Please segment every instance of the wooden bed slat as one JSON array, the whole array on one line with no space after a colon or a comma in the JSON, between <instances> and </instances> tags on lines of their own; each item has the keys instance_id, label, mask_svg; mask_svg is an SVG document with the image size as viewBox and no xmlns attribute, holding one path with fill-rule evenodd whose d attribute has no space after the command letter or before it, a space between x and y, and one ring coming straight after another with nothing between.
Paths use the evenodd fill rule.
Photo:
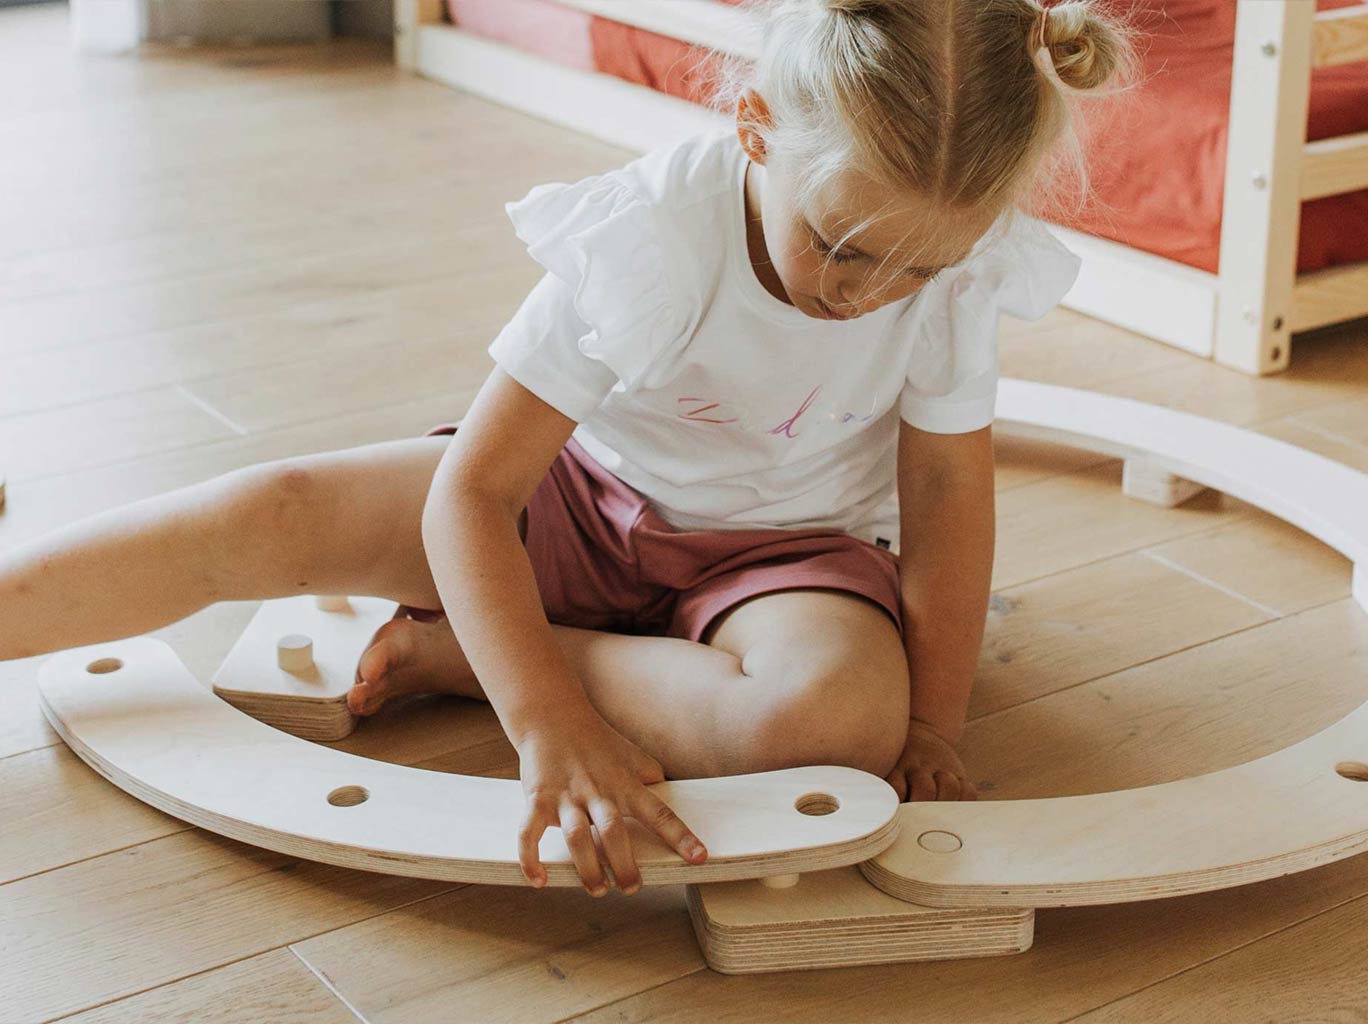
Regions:
<instances>
[{"instance_id":1,"label":"wooden bed slat","mask_svg":"<svg viewBox=\"0 0 1368 1024\"><path fill-rule=\"evenodd\" d=\"M1325 67L1362 60L1368 60L1368 3L1358 6L1316 13L1314 20L1312 58L1312 67Z\"/></svg>"},{"instance_id":2,"label":"wooden bed slat","mask_svg":"<svg viewBox=\"0 0 1368 1024\"><path fill-rule=\"evenodd\" d=\"M1302 331L1368 315L1368 262L1334 267L1299 275L1294 286L1291 330Z\"/></svg>"},{"instance_id":3,"label":"wooden bed slat","mask_svg":"<svg viewBox=\"0 0 1368 1024\"><path fill-rule=\"evenodd\" d=\"M1360 190L1368 187L1368 131L1331 138L1310 143L1304 148L1301 167L1301 199L1308 200Z\"/></svg>"}]
</instances>

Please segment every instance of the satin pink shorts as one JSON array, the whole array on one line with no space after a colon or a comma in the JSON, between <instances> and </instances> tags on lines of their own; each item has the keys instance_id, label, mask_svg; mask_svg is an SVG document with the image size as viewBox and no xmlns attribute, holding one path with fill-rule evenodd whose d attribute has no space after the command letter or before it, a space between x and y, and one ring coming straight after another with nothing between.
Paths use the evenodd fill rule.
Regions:
<instances>
[{"instance_id":1,"label":"satin pink shorts","mask_svg":"<svg viewBox=\"0 0 1368 1024\"><path fill-rule=\"evenodd\" d=\"M902 632L898 560L891 552L840 530L759 528L699 531L678 531L654 510L648 499L599 464L571 436L528 502L525 545L548 621L584 628L701 640L711 620L735 604L758 594L803 587L818 587L854 592L881 606ZM441 424L423 436L455 433L456 424ZM406 609L417 618L439 617L442 610Z\"/></svg>"}]
</instances>

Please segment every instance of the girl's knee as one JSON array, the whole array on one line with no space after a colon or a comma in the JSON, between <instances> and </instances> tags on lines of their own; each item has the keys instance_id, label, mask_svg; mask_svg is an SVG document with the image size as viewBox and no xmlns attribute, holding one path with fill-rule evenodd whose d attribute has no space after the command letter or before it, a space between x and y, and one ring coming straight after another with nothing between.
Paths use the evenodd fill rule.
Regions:
<instances>
[{"instance_id":1,"label":"girl's knee","mask_svg":"<svg viewBox=\"0 0 1368 1024\"><path fill-rule=\"evenodd\" d=\"M882 776L891 771L902 751L907 735L908 695L906 663L901 666L851 666L840 670L819 672L774 688L774 698L757 723L757 741L778 767L820 764L844 765Z\"/></svg>"}]
</instances>

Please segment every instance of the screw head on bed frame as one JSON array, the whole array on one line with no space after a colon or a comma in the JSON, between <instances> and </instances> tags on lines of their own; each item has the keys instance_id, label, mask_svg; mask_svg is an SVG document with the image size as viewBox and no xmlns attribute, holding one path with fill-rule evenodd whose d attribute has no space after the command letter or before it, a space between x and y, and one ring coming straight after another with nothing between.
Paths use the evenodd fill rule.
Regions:
<instances>
[{"instance_id":1,"label":"screw head on bed frame","mask_svg":"<svg viewBox=\"0 0 1368 1024\"><path fill-rule=\"evenodd\" d=\"M1278 51L1277 46L1272 40L1265 42L1261 48L1261 52L1268 57L1272 57L1276 55Z\"/></svg>"}]
</instances>

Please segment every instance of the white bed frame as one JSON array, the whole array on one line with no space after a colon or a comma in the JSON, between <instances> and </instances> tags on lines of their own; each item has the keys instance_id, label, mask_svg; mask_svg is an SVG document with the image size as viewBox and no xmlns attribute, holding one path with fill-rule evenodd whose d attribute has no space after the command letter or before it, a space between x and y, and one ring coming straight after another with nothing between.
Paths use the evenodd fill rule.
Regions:
<instances>
[{"instance_id":1,"label":"white bed frame","mask_svg":"<svg viewBox=\"0 0 1368 1024\"><path fill-rule=\"evenodd\" d=\"M1275 373L1289 366L1291 334L1368 315L1368 262L1299 275L1295 272L1301 201L1368 188L1368 132L1304 143L1311 68L1368 59L1368 4L1319 14L1311 0L1238 0L1231 110L1219 275L1111 241L1053 225L1049 228L1083 258L1083 270L1063 305L1251 374ZM441 0L395 0L396 59L400 67L639 152L718 122L718 114L608 75L575 70L466 33L444 21ZM712 0L558 0L564 4L673 37L746 55L757 52L757 27L737 11Z\"/></svg>"}]
</instances>

